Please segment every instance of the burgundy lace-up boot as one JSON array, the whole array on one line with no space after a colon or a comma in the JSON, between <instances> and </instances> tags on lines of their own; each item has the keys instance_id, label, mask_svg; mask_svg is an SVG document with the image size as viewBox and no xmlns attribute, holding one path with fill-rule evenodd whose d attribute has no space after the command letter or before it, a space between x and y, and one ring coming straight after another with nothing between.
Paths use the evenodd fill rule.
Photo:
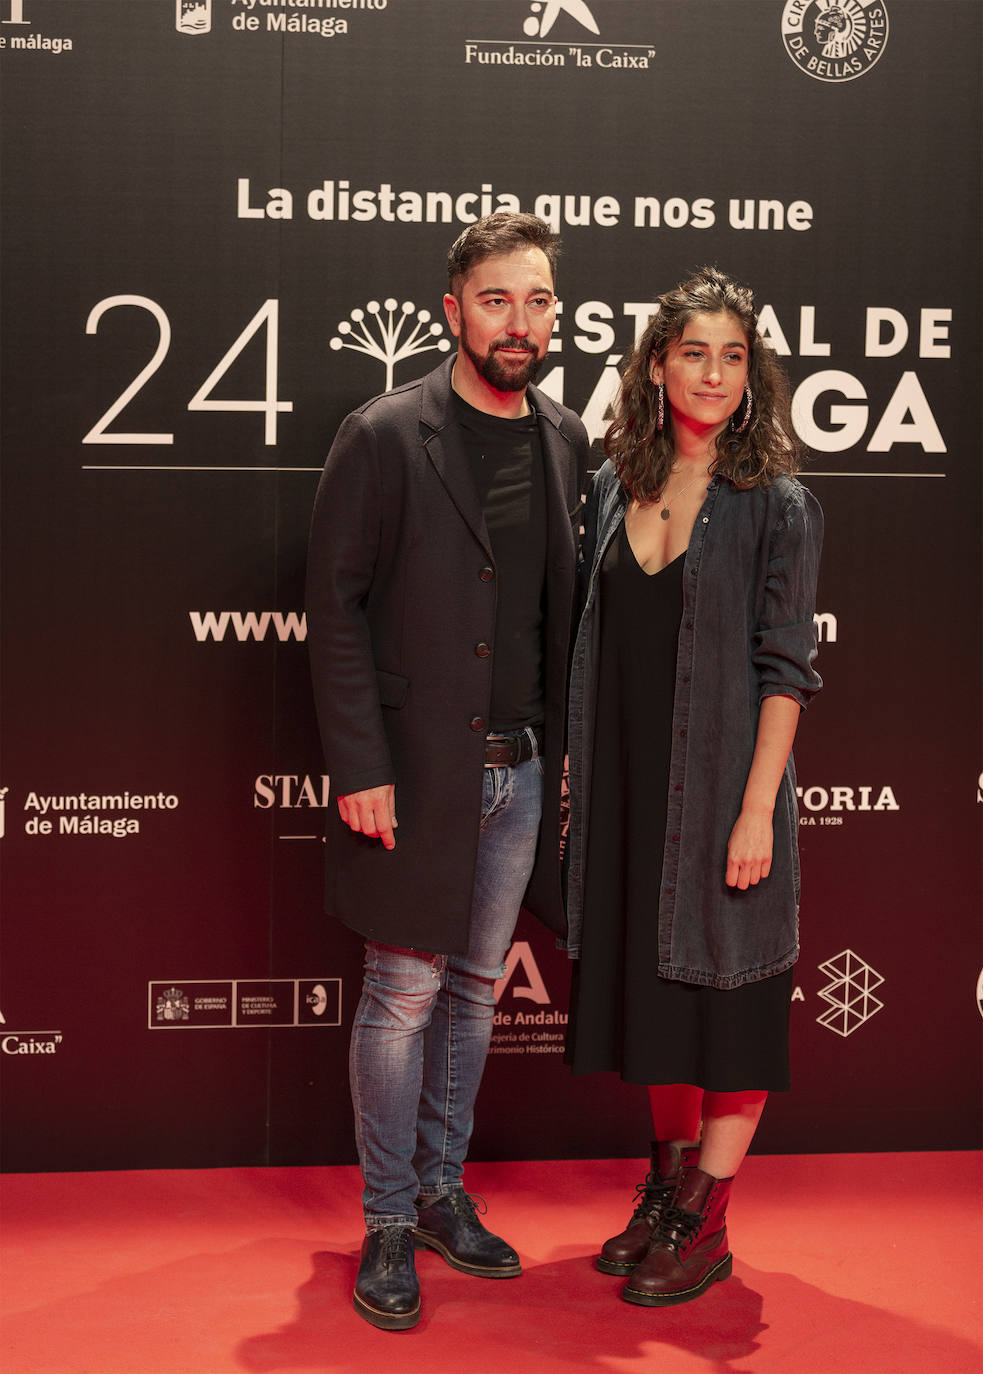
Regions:
<instances>
[{"instance_id":1,"label":"burgundy lace-up boot","mask_svg":"<svg viewBox=\"0 0 983 1374\"><path fill-rule=\"evenodd\" d=\"M664 1209L670 1205L679 1179L681 1169L695 1166L699 1155L698 1147L680 1148L670 1143L652 1141L651 1146L651 1168L643 1183L636 1186L637 1204L625 1231L607 1240L595 1262L598 1270L607 1274L628 1275L645 1258Z\"/></svg>"},{"instance_id":2,"label":"burgundy lace-up boot","mask_svg":"<svg viewBox=\"0 0 983 1374\"><path fill-rule=\"evenodd\" d=\"M621 1294L626 1301L645 1306L667 1306L689 1301L701 1296L712 1283L728 1278L732 1271L732 1255L728 1248L725 1213L733 1179L716 1179L697 1167L683 1169L672 1204L664 1209L647 1255L633 1271Z\"/></svg>"}]
</instances>

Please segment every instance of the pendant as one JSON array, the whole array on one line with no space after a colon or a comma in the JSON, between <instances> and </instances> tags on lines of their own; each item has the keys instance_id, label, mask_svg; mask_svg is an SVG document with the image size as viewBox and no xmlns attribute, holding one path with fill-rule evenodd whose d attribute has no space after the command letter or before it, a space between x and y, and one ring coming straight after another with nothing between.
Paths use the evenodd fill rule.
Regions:
<instances>
[{"instance_id":1,"label":"pendant","mask_svg":"<svg viewBox=\"0 0 983 1374\"><path fill-rule=\"evenodd\" d=\"M660 512L660 516L663 521L667 521L670 517L670 512L667 507L663 507L663 508Z\"/></svg>"}]
</instances>

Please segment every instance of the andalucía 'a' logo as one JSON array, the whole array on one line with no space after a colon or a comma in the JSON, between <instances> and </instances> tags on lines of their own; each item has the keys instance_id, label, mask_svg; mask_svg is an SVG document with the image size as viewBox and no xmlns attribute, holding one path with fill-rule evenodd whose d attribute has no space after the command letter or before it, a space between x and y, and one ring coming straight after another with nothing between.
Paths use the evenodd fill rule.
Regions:
<instances>
[{"instance_id":1,"label":"andaluc\u00eda 'a' logo","mask_svg":"<svg viewBox=\"0 0 983 1374\"><path fill-rule=\"evenodd\" d=\"M565 13L596 35L600 32L596 22L585 0L533 0L531 7L532 13L524 22L523 29L527 36L534 38L546 38L561 14Z\"/></svg>"},{"instance_id":2,"label":"andaluc\u00eda 'a' logo","mask_svg":"<svg viewBox=\"0 0 983 1374\"><path fill-rule=\"evenodd\" d=\"M794 62L815 79L831 82L849 81L865 74L876 64L886 47L889 24L886 3L882 0L787 0L782 17L782 35L786 50Z\"/></svg>"},{"instance_id":3,"label":"andaluc\u00eda 'a' logo","mask_svg":"<svg viewBox=\"0 0 983 1374\"><path fill-rule=\"evenodd\" d=\"M332 350L348 349L365 354L382 362L386 370L385 391L392 389L395 365L403 360L431 350L449 352L451 342L443 336L443 326L438 322L432 322L430 312L424 308L418 311L412 302L405 301L400 305L395 298L386 298L381 307L378 301L369 301L364 309L356 308L350 312L350 319L339 323L337 335L329 341ZM415 321L408 323L415 312Z\"/></svg>"},{"instance_id":4,"label":"andaluc\u00eda 'a' logo","mask_svg":"<svg viewBox=\"0 0 983 1374\"><path fill-rule=\"evenodd\" d=\"M550 997L529 943L522 941L514 941L508 953L505 963L505 972L502 978L496 981L494 988L494 995L497 1003L520 967L528 980L527 986L513 985L511 990L514 997L528 999L540 1004L550 1003Z\"/></svg>"},{"instance_id":5,"label":"andaluc\u00eda 'a' logo","mask_svg":"<svg viewBox=\"0 0 983 1374\"><path fill-rule=\"evenodd\" d=\"M209 32L211 27L211 0L176 0L176 27L179 32L195 35Z\"/></svg>"}]
</instances>

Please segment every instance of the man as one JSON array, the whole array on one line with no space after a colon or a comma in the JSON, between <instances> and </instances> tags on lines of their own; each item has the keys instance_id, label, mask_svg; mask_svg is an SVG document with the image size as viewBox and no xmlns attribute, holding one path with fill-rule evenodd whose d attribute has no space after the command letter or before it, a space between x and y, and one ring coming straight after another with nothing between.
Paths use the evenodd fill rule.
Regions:
<instances>
[{"instance_id":1,"label":"man","mask_svg":"<svg viewBox=\"0 0 983 1374\"><path fill-rule=\"evenodd\" d=\"M376 1327L393 1330L415 1326L421 1310L413 1243L433 1247L456 1269L481 1277L506 1278L522 1272L516 1251L484 1228L461 1181L494 1014L494 992L523 902L554 931L563 931L558 850L566 672L580 500L589 446L580 418L530 385L546 356L555 316L554 271L559 242L547 225L532 215L496 213L468 227L451 248L445 314L460 351L430 375L372 400L344 420L328 456L314 507L308 577L308 633L319 722L338 812L328 816L326 908L366 939L364 988L353 1026L350 1065L367 1232L353 1300L357 1313Z\"/></svg>"}]
</instances>

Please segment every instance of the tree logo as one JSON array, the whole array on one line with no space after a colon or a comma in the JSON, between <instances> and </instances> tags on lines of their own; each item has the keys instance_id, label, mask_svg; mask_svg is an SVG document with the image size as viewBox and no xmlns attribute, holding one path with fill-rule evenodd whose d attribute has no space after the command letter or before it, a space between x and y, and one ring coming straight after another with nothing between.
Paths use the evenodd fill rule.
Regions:
<instances>
[{"instance_id":1,"label":"tree logo","mask_svg":"<svg viewBox=\"0 0 983 1374\"><path fill-rule=\"evenodd\" d=\"M405 301L400 305L395 298L389 297L382 303L370 300L364 308L355 308L350 313L350 319L339 323L336 334L330 341L331 349L337 351L345 348L365 354L383 363L386 370L385 391L392 390L396 363L434 349L444 353L450 351L451 343L443 335L443 326L438 322L432 322L430 311L423 309L417 310L413 302Z\"/></svg>"}]
</instances>

